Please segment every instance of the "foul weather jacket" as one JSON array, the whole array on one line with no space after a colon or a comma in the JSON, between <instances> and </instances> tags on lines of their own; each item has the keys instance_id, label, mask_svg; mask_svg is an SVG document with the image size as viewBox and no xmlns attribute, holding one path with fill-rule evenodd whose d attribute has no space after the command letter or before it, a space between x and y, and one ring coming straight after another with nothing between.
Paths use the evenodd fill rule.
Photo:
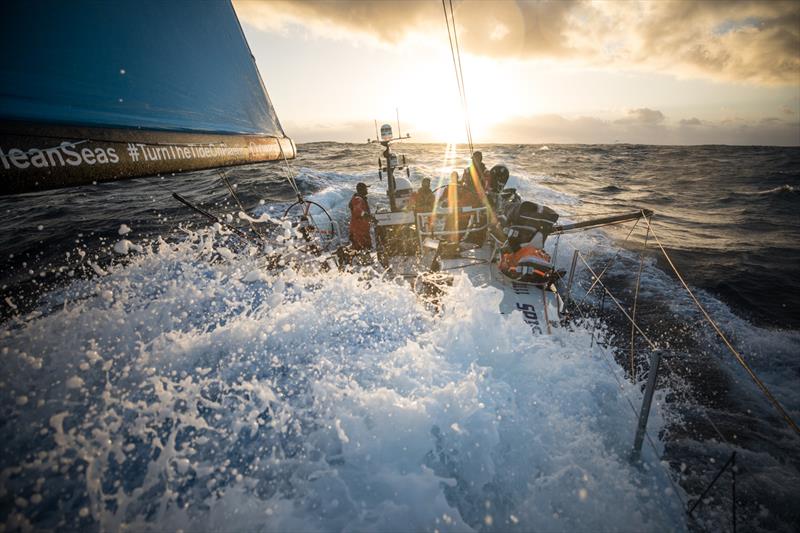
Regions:
<instances>
[{"instance_id":1,"label":"foul weather jacket","mask_svg":"<svg viewBox=\"0 0 800 533\"><path fill-rule=\"evenodd\" d=\"M365 197L354 194L349 204L349 208L351 212L351 219L349 229L350 239L353 249L358 250L368 250L372 248L370 232L370 225L371 215L369 205Z\"/></svg>"},{"instance_id":2,"label":"foul weather jacket","mask_svg":"<svg viewBox=\"0 0 800 533\"><path fill-rule=\"evenodd\" d=\"M432 211L435 199L434 194L430 189L424 189L420 188L415 194L413 198L414 211L417 213L427 213Z\"/></svg>"}]
</instances>

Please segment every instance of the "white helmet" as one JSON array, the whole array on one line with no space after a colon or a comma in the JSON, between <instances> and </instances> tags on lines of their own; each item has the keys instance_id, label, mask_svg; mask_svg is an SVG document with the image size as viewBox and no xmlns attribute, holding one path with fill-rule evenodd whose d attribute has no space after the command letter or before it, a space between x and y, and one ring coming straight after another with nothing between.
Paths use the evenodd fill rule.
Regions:
<instances>
[{"instance_id":1,"label":"white helmet","mask_svg":"<svg viewBox=\"0 0 800 533\"><path fill-rule=\"evenodd\" d=\"M397 177L395 180L395 201L396 205L399 209L403 209L407 207L411 198L413 191L410 181L405 177Z\"/></svg>"}]
</instances>

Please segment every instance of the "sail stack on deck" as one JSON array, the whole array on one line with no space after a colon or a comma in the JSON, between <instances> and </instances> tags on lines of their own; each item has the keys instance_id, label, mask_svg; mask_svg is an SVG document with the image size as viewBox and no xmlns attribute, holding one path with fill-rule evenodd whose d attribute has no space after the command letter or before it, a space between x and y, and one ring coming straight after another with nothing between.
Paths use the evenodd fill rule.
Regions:
<instances>
[{"instance_id":1,"label":"sail stack on deck","mask_svg":"<svg viewBox=\"0 0 800 533\"><path fill-rule=\"evenodd\" d=\"M286 136L268 96L232 5L228 2L174 2L118 0L113 2L74 3L57 1L13 2L5 5L0 22L0 129L0 194L12 194L158 174L167 174L295 157L295 144Z\"/></svg>"}]
</instances>

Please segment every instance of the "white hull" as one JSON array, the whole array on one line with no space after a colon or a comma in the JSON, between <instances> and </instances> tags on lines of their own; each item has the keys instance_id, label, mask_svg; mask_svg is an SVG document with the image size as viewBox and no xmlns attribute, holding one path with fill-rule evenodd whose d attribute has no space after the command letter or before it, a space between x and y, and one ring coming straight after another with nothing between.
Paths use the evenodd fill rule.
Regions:
<instances>
[{"instance_id":1,"label":"white hull","mask_svg":"<svg viewBox=\"0 0 800 533\"><path fill-rule=\"evenodd\" d=\"M462 252L458 258L440 259L440 273L457 275L460 271L465 273L476 287L492 287L502 292L503 296L498 308L499 313L504 315L515 314L528 326L533 334L548 334L560 326L563 302L557 293L540 285L516 281L509 278L500 272L496 261L490 262L492 255L492 246L488 243L479 248ZM412 279L421 273L417 258L403 257L394 257L389 260L393 273Z\"/></svg>"}]
</instances>

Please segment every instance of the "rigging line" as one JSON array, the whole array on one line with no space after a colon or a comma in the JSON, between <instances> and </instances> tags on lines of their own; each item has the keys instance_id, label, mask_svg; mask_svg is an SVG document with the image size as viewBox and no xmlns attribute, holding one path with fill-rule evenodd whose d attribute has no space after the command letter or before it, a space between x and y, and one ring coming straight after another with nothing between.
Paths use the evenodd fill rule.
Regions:
<instances>
[{"instance_id":1,"label":"rigging line","mask_svg":"<svg viewBox=\"0 0 800 533\"><path fill-rule=\"evenodd\" d=\"M602 270L599 277L598 275L589 288L586 293L578 304L581 305L585 300L588 295L594 288L599 281L601 277L605 274L608 269L614 263L621 253L623 248L622 245L630 238L637 226L641 218L637 218L633 226L626 237L618 248L615 254L606 264Z\"/></svg>"},{"instance_id":2,"label":"rigging line","mask_svg":"<svg viewBox=\"0 0 800 533\"><path fill-rule=\"evenodd\" d=\"M653 350L657 350L658 348L654 342L644 333L630 316L624 308L603 283L582 256L579 252L579 256L581 260L590 272L596 277L599 284L631 323L640 334L648 343Z\"/></svg>"},{"instance_id":3,"label":"rigging line","mask_svg":"<svg viewBox=\"0 0 800 533\"><path fill-rule=\"evenodd\" d=\"M600 285L620 309L635 329L650 345L653 350L657 349L651 340L628 315L613 295L601 281ZM710 417L705 409L702 409L702 415L709 424L721 441L733 449L734 446L722 433L718 427ZM662 362L668 367L670 372L677 375L677 373L671 365L669 358L662 358ZM594 276L594 272L586 262L581 253L578 253L582 261ZM578 306L577 308L583 317L583 314ZM658 241L654 231L653 236Z\"/></svg>"},{"instance_id":4,"label":"rigging line","mask_svg":"<svg viewBox=\"0 0 800 533\"><path fill-rule=\"evenodd\" d=\"M474 149L469 116L464 77L463 72L463 68L461 63L460 48L457 35L457 30L454 17L454 9L452 0L449 0L450 11L455 41L456 54L458 59L458 68L461 75L462 91L462 103L464 110L465 118L471 155L474 151Z\"/></svg>"},{"instance_id":5,"label":"rigging line","mask_svg":"<svg viewBox=\"0 0 800 533\"><path fill-rule=\"evenodd\" d=\"M646 340L652 349L657 349L655 345L651 340L628 315L616 299L605 286L601 281L600 283L605 292L609 294L612 299L631 323L633 328ZM703 409L703 415L715 432L721 441L732 447L732 445L725 437L713 421ZM662 358L662 360L673 374L677 374L671 364L668 358ZM580 253L578 255L592 274L595 274ZM577 308L583 317L583 314L578 306Z\"/></svg>"},{"instance_id":6,"label":"rigging line","mask_svg":"<svg viewBox=\"0 0 800 533\"><path fill-rule=\"evenodd\" d=\"M644 264L644 253L646 249L650 232L649 227L640 253L640 263L637 277L634 301L632 312L632 320L635 322L641 278ZM630 363L631 380L635 381L636 376L635 359L635 330L632 325L631 330L631 340Z\"/></svg>"},{"instance_id":7,"label":"rigging line","mask_svg":"<svg viewBox=\"0 0 800 533\"><path fill-rule=\"evenodd\" d=\"M287 180L292 187L297 197L298 201L304 202L303 197L298 187L294 174L283 149L282 144L278 139L278 144L281 156L284 162L285 166L287 170Z\"/></svg>"},{"instance_id":8,"label":"rigging line","mask_svg":"<svg viewBox=\"0 0 800 533\"><path fill-rule=\"evenodd\" d=\"M219 170L218 169L218 173L221 179L228 189L230 193L240 210L242 212L246 213L246 210L243 205L238 195L229 180L226 172ZM250 226L252 230L261 240L265 240L265 236L261 232L255 225L253 221L248 216L248 221Z\"/></svg>"},{"instance_id":9,"label":"rigging line","mask_svg":"<svg viewBox=\"0 0 800 533\"><path fill-rule=\"evenodd\" d=\"M195 212L220 225L230 230L245 242L252 243L252 241L249 236L238 228L228 224L215 215L193 204L176 192L171 192L172 197L176 200L188 207Z\"/></svg>"},{"instance_id":10,"label":"rigging line","mask_svg":"<svg viewBox=\"0 0 800 533\"><path fill-rule=\"evenodd\" d=\"M768 388L755 373L743 357L733 346L716 322L713 320L688 286L663 246L654 230L651 230L654 238L656 242L670 266L693 301L723 342L734 356L739 363L746 371L752 380L758 387L797 435L800 435L800 428L796 423L789 415L778 400L774 396ZM648 226L651 227L649 220L647 220Z\"/></svg>"},{"instance_id":11,"label":"rigging line","mask_svg":"<svg viewBox=\"0 0 800 533\"><path fill-rule=\"evenodd\" d=\"M614 371L609 360L609 356L605 349L598 343L597 345L603 357L601 359L610 373L617 383L621 391L623 391L623 396L631 409L634 421L638 421L638 413L630 398L626 392L623 383ZM661 467L665 475L673 488L673 491L683 507L684 511L687 509L688 505L681 495L681 490L672 477L669 470L660 461L656 461ZM659 458L659 452L649 432L645 427L645 435L656 457ZM583 313L581 309L576 308L585 322L589 320ZM555 286L557 294L559 290Z\"/></svg>"},{"instance_id":12,"label":"rigging line","mask_svg":"<svg viewBox=\"0 0 800 533\"><path fill-rule=\"evenodd\" d=\"M714 485L723 473L727 470L729 466L733 463L735 469L735 463L736 451L734 451L731 456L726 462L706 488L696 500L690 509L686 512L691 516L692 513L702 501L705 496L710 490ZM735 497L733 503L735 514ZM733 475L735 476L735 472Z\"/></svg>"},{"instance_id":13,"label":"rigging line","mask_svg":"<svg viewBox=\"0 0 800 533\"><path fill-rule=\"evenodd\" d=\"M453 40L450 24L450 19L448 16L447 6L445 0L442 0L442 4L448 33L448 40L451 50L451 54L458 88L459 96L462 102L462 112L463 110L463 104L464 94L462 86L462 81L461 74L458 69ZM465 122L465 128L466 126L466 120ZM466 135L469 135L468 131Z\"/></svg>"},{"instance_id":14,"label":"rigging line","mask_svg":"<svg viewBox=\"0 0 800 533\"><path fill-rule=\"evenodd\" d=\"M463 104L463 100L464 96L461 73L458 69L455 51L450 23L450 19L448 15L447 6L444 0L442 0L443 9L448 33L448 40L451 51L451 55L458 88L459 96Z\"/></svg>"},{"instance_id":15,"label":"rigging line","mask_svg":"<svg viewBox=\"0 0 800 533\"><path fill-rule=\"evenodd\" d=\"M455 21L452 7L452 0L450 3L451 17L448 17L447 5L445 0L442 0L442 2L448 34L448 38L458 87L461 100L462 108L464 115L464 120L468 143L470 148L470 156L474 150L472 140L471 131L466 104L466 97L463 78L463 72L459 69L460 65L460 52L458 60L456 56L456 49L458 46L456 37L454 46ZM453 31L451 33L450 23L452 17Z\"/></svg>"},{"instance_id":16,"label":"rigging line","mask_svg":"<svg viewBox=\"0 0 800 533\"><path fill-rule=\"evenodd\" d=\"M619 211L612 212L605 212L595 213L579 214L563 212L559 212L561 216L567 218L575 218L596 217L610 215L615 215L619 214ZM555 203L550 205L556 205Z\"/></svg>"},{"instance_id":17,"label":"rigging line","mask_svg":"<svg viewBox=\"0 0 800 533\"><path fill-rule=\"evenodd\" d=\"M638 421L638 413L629 396L625 392L625 388L622 382L609 361L609 355L600 343L596 343L603 357L601 359L610 373L617 383L625 399L631 410L634 421ZM688 508L688 503L681 494L682 490L670 474L670 471L660 460L656 462L661 467L684 511ZM655 456L659 457L660 455L653 439L646 427L644 433ZM577 308L584 321L588 321L588 318L583 313L581 309Z\"/></svg>"},{"instance_id":18,"label":"rigging line","mask_svg":"<svg viewBox=\"0 0 800 533\"><path fill-rule=\"evenodd\" d=\"M710 417L706 409L701 409L701 415L708 423L719 438L721 442L731 448L736 448L736 446L726 439L717 426ZM667 477L673 487L674 491L684 507L684 510L688 509L688 503L683 498L675 482L667 471ZM624 387L608 361L604 359L603 361L620 387L624 392ZM654 452L658 457L658 451L652 438L647 430L645 430L645 435ZM678 374L672 366L669 358L662 357L661 362L666 365L672 374ZM629 397L624 395L627 402L631 408L635 418L639 416ZM751 481L759 479L754 477L754 474L742 465L740 465L741 470L748 472L751 477ZM576 308L585 322L588 322L588 318L580 308ZM601 344L596 344L603 355L607 357L609 356ZM659 463L665 471L667 470L659 460ZM762 489L765 487L759 483L756 482Z\"/></svg>"},{"instance_id":19,"label":"rigging line","mask_svg":"<svg viewBox=\"0 0 800 533\"><path fill-rule=\"evenodd\" d=\"M568 229L567 231L557 230L550 234L557 235L567 233L572 233L583 232L593 230L598 228L610 226L614 225L623 224L631 220L624 220L594 225L582 228L572 229Z\"/></svg>"},{"instance_id":20,"label":"rigging line","mask_svg":"<svg viewBox=\"0 0 800 533\"><path fill-rule=\"evenodd\" d=\"M708 423L717 435L721 442L732 448L736 447L723 435L721 431L711 418L706 409L701 409L701 415ZM661 360L672 374L677 375L677 373L671 363L670 359L663 356ZM636 326L636 328L643 337L652 345L652 343L648 337ZM581 316L584 320L588 320L582 311L580 307L576 307ZM651 446L653 444L647 432L645 432L646 435L651 442ZM581 254L579 253L584 264L586 263ZM609 291L609 296L616 301ZM603 286L604 290L608 293L608 289ZM591 271L591 269L587 263L587 268ZM633 321L631 325L636 325ZM602 346L599 345L602 352ZM656 237L655 233L653 232L654 237Z\"/></svg>"}]
</instances>

